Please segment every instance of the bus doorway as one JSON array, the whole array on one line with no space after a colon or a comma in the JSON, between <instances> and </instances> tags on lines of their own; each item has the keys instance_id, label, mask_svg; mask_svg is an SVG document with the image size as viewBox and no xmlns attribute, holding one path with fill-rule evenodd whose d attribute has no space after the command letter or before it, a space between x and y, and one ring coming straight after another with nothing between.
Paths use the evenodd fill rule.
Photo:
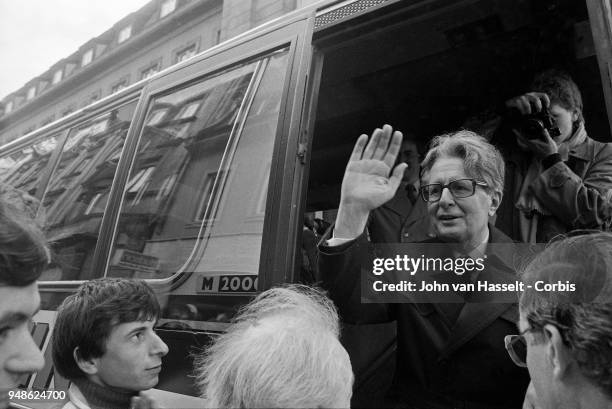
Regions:
<instances>
[{"instance_id":1,"label":"bus doorway","mask_svg":"<svg viewBox=\"0 0 612 409\"><path fill-rule=\"evenodd\" d=\"M416 137L422 146L426 146L433 136L463 128L491 136L499 109L507 99L525 93L533 75L552 67L568 72L581 89L588 132L592 138L604 142L612 141L604 94L611 85L600 80L608 74L601 73L586 2L565 0L471 0L467 1L413 1L397 2L347 21L328 20L315 30L314 43L317 54L314 77L320 77L314 98L315 104L305 211L307 220L314 218L324 227L333 224L339 203L342 178L353 145L359 135L386 124ZM356 375L354 406L370 406L377 402L391 382L394 362L394 326L346 326L343 341L350 353ZM305 251L296 251L297 258L302 257L302 272ZM315 231L320 242L324 234Z\"/></svg>"},{"instance_id":2,"label":"bus doorway","mask_svg":"<svg viewBox=\"0 0 612 409\"><path fill-rule=\"evenodd\" d=\"M314 34L321 56L321 73L313 135L307 204L307 211L332 209L338 206L340 184L345 165L354 142L359 135L387 123L426 142L433 136L462 128L476 128L478 117L495 110L507 99L524 92L533 76L540 71L551 68L563 69L572 76L582 91L585 120L592 138L605 142L612 141L601 79L585 2L558 0L536 1L484 1L426 2L440 4L439 8L417 14L411 11L412 7L347 28L340 25L328 33L324 30Z\"/></svg>"}]
</instances>

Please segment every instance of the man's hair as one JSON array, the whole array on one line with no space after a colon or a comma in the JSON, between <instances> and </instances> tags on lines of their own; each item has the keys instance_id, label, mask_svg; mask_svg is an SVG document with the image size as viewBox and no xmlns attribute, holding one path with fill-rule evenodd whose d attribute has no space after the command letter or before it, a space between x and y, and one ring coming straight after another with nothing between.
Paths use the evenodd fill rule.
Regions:
<instances>
[{"instance_id":1,"label":"man's hair","mask_svg":"<svg viewBox=\"0 0 612 409\"><path fill-rule=\"evenodd\" d=\"M29 219L12 205L4 202L0 202L0 286L17 286L22 287L30 285L38 279L49 262L49 252L44 235L33 221Z\"/></svg>"},{"instance_id":2,"label":"man's hair","mask_svg":"<svg viewBox=\"0 0 612 409\"><path fill-rule=\"evenodd\" d=\"M53 359L55 367L59 374L70 380L87 377L81 370L74 359L73 352L78 346L78 354L83 359L87 359L101 357L106 351L106 342L114 327L120 324L129 322L155 320L159 317L160 308L154 293L145 282L136 280L117 278L104 278L86 282L79 287L76 293L71 295L65 299L58 309L58 313L53 334Z\"/></svg>"},{"instance_id":3,"label":"man's hair","mask_svg":"<svg viewBox=\"0 0 612 409\"><path fill-rule=\"evenodd\" d=\"M538 74L533 80L530 89L531 91L542 92L547 94L550 98L552 103L557 103L562 107L569 111L576 112L578 116L577 122L584 122L583 113L583 105L581 93L577 85L567 73L563 71L555 69L551 69Z\"/></svg>"},{"instance_id":4,"label":"man's hair","mask_svg":"<svg viewBox=\"0 0 612 409\"><path fill-rule=\"evenodd\" d=\"M558 329L566 346L577 363L581 373L612 399L612 234L600 232L592 234L575 236L552 242L525 267L521 275L526 288L520 299L520 308L530 327L536 334L541 333L544 326L549 323ZM536 291L535 284L538 280L547 283L567 283L575 285L575 291Z\"/></svg>"},{"instance_id":5,"label":"man's hair","mask_svg":"<svg viewBox=\"0 0 612 409\"><path fill-rule=\"evenodd\" d=\"M461 130L456 132L441 135L434 137L430 145L430 148L421 164L421 177L430 171L438 159L442 157L455 157L463 160L465 171L468 176L484 182L488 185L491 190L503 193L505 164L501 153L483 137L471 131L465 130Z\"/></svg>"},{"instance_id":6,"label":"man's hair","mask_svg":"<svg viewBox=\"0 0 612 409\"><path fill-rule=\"evenodd\" d=\"M205 353L196 359L196 376L202 392L210 407L225 408L266 407L329 407L340 402L348 402L352 393L353 376L349 356L339 342L339 322L337 312L333 304L323 293L305 286L293 285L285 287L274 288L264 292L239 312L229 330L218 337Z\"/></svg>"}]
</instances>

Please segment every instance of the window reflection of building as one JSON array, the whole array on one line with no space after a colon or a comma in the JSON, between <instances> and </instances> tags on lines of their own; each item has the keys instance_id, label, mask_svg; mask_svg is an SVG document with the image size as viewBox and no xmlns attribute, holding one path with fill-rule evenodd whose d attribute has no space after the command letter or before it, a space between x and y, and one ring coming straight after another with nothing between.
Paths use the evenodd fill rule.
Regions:
<instances>
[{"instance_id":1,"label":"window reflection of building","mask_svg":"<svg viewBox=\"0 0 612 409\"><path fill-rule=\"evenodd\" d=\"M35 196L41 179L45 176L44 171L46 168L51 155L57 144L56 136L52 136L41 141L28 148L8 156L4 161L6 166L4 170L0 169L0 181Z\"/></svg>"},{"instance_id":2,"label":"window reflection of building","mask_svg":"<svg viewBox=\"0 0 612 409\"><path fill-rule=\"evenodd\" d=\"M161 200L170 195L175 184L177 175L176 174L172 174L172 175L166 177L162 183L162 184L158 191L156 198L156 200Z\"/></svg>"},{"instance_id":3,"label":"window reflection of building","mask_svg":"<svg viewBox=\"0 0 612 409\"><path fill-rule=\"evenodd\" d=\"M210 228L205 238L209 238L202 253L197 256L191 270L196 272L227 271L239 272L243 274L257 274L261 247L264 218L256 212L257 207L265 208L265 197L258 203L261 194L269 178L269 161L271 157L278 120L278 109L285 70L286 54L279 53L268 60L265 66L265 71L244 122L233 153L230 166L232 174L223 190L223 194L219 201L221 206L216 210L214 223L210 224ZM264 101L275 101L266 105Z\"/></svg>"},{"instance_id":4,"label":"window reflection of building","mask_svg":"<svg viewBox=\"0 0 612 409\"><path fill-rule=\"evenodd\" d=\"M36 194L37 186L40 180L40 176L45 168L49 157L41 157L38 155L33 155L31 160L21 166L11 177L7 178L6 183L33 196Z\"/></svg>"},{"instance_id":5,"label":"window reflection of building","mask_svg":"<svg viewBox=\"0 0 612 409\"><path fill-rule=\"evenodd\" d=\"M57 165L49 177L48 187L42 199L42 210L47 216L46 230L56 255L54 274L42 278L72 280L93 278L105 273L91 269L103 213L109 204L110 187L115 179L125 183L116 235L114 239L109 274L148 278L164 278L176 272L188 262L192 271L233 271L256 275L260 250L268 175L287 60L285 51L276 55L241 65L158 97L152 101L138 139L129 174L116 177L116 170L136 103L131 103L70 129L65 143L60 149ZM41 144L18 156L10 157L11 168L18 167L19 171L9 175L0 162L0 177L25 187L31 192L41 181L51 149Z\"/></svg>"},{"instance_id":6,"label":"window reflection of building","mask_svg":"<svg viewBox=\"0 0 612 409\"><path fill-rule=\"evenodd\" d=\"M262 178L261 185L262 187L261 192L257 201L256 212L255 210L256 215L265 215L265 210L267 198L269 179L271 164L269 163L263 173Z\"/></svg>"},{"instance_id":7,"label":"window reflection of building","mask_svg":"<svg viewBox=\"0 0 612 409\"><path fill-rule=\"evenodd\" d=\"M62 272L62 279L87 279L95 277L99 272L92 271L91 264L98 237L100 225L119 157L135 105L132 103L106 114L72 130L62 149L57 168L51 176L48 188L43 200L43 205L46 215L46 229L48 233L48 239L52 242L57 266Z\"/></svg>"},{"instance_id":8,"label":"window reflection of building","mask_svg":"<svg viewBox=\"0 0 612 409\"><path fill-rule=\"evenodd\" d=\"M137 154L126 186L109 275L148 278L164 278L179 270L189 259L196 243L208 241L201 249L207 248L210 255L203 260L201 254L195 254L193 271L234 271L256 273L261 243L271 153L275 134L286 59L284 52L264 66L265 72L247 118L237 115L241 106L249 106L245 96L251 83L257 84L254 75L255 64L247 65L158 98L151 103L137 149ZM140 260L140 266L133 260Z\"/></svg>"},{"instance_id":9,"label":"window reflection of building","mask_svg":"<svg viewBox=\"0 0 612 409\"><path fill-rule=\"evenodd\" d=\"M100 193L96 193L94 197L93 197L84 213L86 215L87 215L91 214L94 210L100 199L101 197L102 199L102 194Z\"/></svg>"},{"instance_id":10,"label":"window reflection of building","mask_svg":"<svg viewBox=\"0 0 612 409\"><path fill-rule=\"evenodd\" d=\"M218 181L218 183L223 183L227 173L227 171L223 170L221 171L208 173L204 181L204 187L202 190L203 193L194 219L199 222L202 221L206 221L208 222L212 219L214 219L214 214L209 214L209 217L206 219L204 218L206 211L212 197L215 181Z\"/></svg>"},{"instance_id":11,"label":"window reflection of building","mask_svg":"<svg viewBox=\"0 0 612 409\"><path fill-rule=\"evenodd\" d=\"M123 249L130 250L130 255L139 254L158 257L160 273L174 271L184 262L191 251L201 225L193 222L205 208L202 204L212 193L212 181L203 187L203 175L210 173L216 174L227 143L238 108L245 95L252 73L247 70L245 75L232 75L226 81L218 80L166 97L160 98L153 103L139 142L138 153L126 187L119 225L120 232L116 241L116 253ZM116 257L115 265L111 266L111 275L147 277L152 273L148 267L141 271Z\"/></svg>"},{"instance_id":12,"label":"window reflection of building","mask_svg":"<svg viewBox=\"0 0 612 409\"><path fill-rule=\"evenodd\" d=\"M153 126L161 122L164 117L168 111L168 109L157 109L153 111L153 112L150 116L146 124L150 126Z\"/></svg>"},{"instance_id":13,"label":"window reflection of building","mask_svg":"<svg viewBox=\"0 0 612 409\"><path fill-rule=\"evenodd\" d=\"M197 111L200 106L200 102L199 101L190 103L180 110L178 117L178 119L183 119L187 118L192 117L196 114Z\"/></svg>"}]
</instances>

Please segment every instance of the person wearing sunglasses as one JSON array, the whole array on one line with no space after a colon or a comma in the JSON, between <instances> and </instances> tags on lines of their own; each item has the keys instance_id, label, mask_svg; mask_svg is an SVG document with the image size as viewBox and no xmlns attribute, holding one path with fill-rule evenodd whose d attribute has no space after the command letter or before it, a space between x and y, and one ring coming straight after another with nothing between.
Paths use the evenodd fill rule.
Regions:
<instances>
[{"instance_id":1,"label":"person wearing sunglasses","mask_svg":"<svg viewBox=\"0 0 612 409\"><path fill-rule=\"evenodd\" d=\"M371 264L372 253L382 247L372 248L364 231L369 213L393 197L404 173L405 163L394 166L403 135L386 125L381 129L376 129L370 137L363 135L357 140L343 178L340 205L332 239L320 247L320 270L324 284L337 306L344 321L359 325L396 321L397 333L396 370L386 405L402 407L435 409L456 407L498 409L520 407L529 381L528 376L508 359L503 345L504 331L513 330L518 316L516 297L490 299L485 303L472 298L473 294L456 294L462 298L454 302L416 299L412 293L405 293L405 303L361 304L361 266ZM467 274L461 279L472 281L483 280L507 283L516 280L515 271L511 268L506 254L501 254L491 243L511 244L512 240L488 223L502 200L504 164L501 154L481 136L469 131L461 131L434 138L421 165L421 200L425 201L429 218L437 236L422 242L430 249L444 247L444 253L434 254L442 258L455 258L479 255L488 259L486 268L475 275Z\"/></svg>"},{"instance_id":2,"label":"person wearing sunglasses","mask_svg":"<svg viewBox=\"0 0 612 409\"><path fill-rule=\"evenodd\" d=\"M612 233L599 233L578 235L553 242L524 269L521 276L526 286L519 303L520 309L519 334L505 336L505 344L511 358L519 366L528 369L535 394L526 398L525 408L558 409L608 409L612 407ZM575 291L537 291L545 283L560 283L574 284Z\"/></svg>"}]
</instances>

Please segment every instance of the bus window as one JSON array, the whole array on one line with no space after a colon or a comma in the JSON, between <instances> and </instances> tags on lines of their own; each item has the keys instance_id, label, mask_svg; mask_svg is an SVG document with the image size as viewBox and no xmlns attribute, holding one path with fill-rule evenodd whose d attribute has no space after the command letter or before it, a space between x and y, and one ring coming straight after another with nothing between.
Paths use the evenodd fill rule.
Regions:
<instances>
[{"instance_id":1,"label":"bus window","mask_svg":"<svg viewBox=\"0 0 612 409\"><path fill-rule=\"evenodd\" d=\"M0 183L9 185L26 193L32 196L37 196L39 186L50 158L52 153L57 145L57 136L51 136L17 151L6 155L0 158Z\"/></svg>"},{"instance_id":2,"label":"bus window","mask_svg":"<svg viewBox=\"0 0 612 409\"><path fill-rule=\"evenodd\" d=\"M40 280L86 280L99 276L90 268L98 237L101 222L118 162L136 104L132 102L72 128L62 149L56 168L51 177L43 197L42 204L46 216L45 231L54 251L54 268L46 271Z\"/></svg>"},{"instance_id":3,"label":"bus window","mask_svg":"<svg viewBox=\"0 0 612 409\"><path fill-rule=\"evenodd\" d=\"M216 287L206 288L212 292L223 292L223 276L249 276L250 287L244 291L255 291L258 270L265 209L265 197L287 61L287 50L281 50L256 61L248 63L205 79L188 87L154 98L151 102L125 189L108 275L156 279L168 278L180 270L192 273L192 282L182 286L187 293L195 295L202 286L203 276L215 276ZM198 306L194 305L187 319L204 319L198 312ZM242 287L246 280L239 280Z\"/></svg>"}]
</instances>

